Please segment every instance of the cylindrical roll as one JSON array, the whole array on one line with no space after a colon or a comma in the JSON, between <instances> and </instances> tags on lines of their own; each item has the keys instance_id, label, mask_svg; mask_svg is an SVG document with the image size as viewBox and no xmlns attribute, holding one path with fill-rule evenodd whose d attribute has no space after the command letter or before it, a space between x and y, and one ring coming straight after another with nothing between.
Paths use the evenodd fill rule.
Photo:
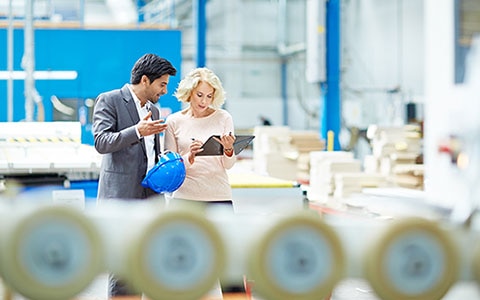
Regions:
<instances>
[{"instance_id":1,"label":"cylindrical roll","mask_svg":"<svg viewBox=\"0 0 480 300\"><path fill-rule=\"evenodd\" d=\"M329 294L344 274L345 268L345 261L344 252L340 241L335 232L316 215L308 214L296 214L281 219L262 235L258 241L252 248L250 252L249 270L247 276L254 281L254 290L267 299L275 299L279 300L294 299L304 300L311 299L321 299Z\"/></svg>"},{"instance_id":2,"label":"cylindrical roll","mask_svg":"<svg viewBox=\"0 0 480 300\"><path fill-rule=\"evenodd\" d=\"M388 225L383 233L378 236L377 240L372 242L365 258L365 276L378 295L383 299L415 299L420 300L441 299L457 279L460 267L458 253L454 243L446 231L441 229L436 222L416 217L411 217L400 220Z\"/></svg>"},{"instance_id":3,"label":"cylindrical roll","mask_svg":"<svg viewBox=\"0 0 480 300\"><path fill-rule=\"evenodd\" d=\"M477 283L477 285L480 285L480 242L477 238L475 243L471 242L472 244L470 247L471 252L472 250L471 257L471 270L473 277L473 278ZM475 237L477 236L478 232L475 232Z\"/></svg>"},{"instance_id":4,"label":"cylindrical roll","mask_svg":"<svg viewBox=\"0 0 480 300\"><path fill-rule=\"evenodd\" d=\"M219 234L215 227L201 215L185 210L172 210L161 213L144 229L142 234L137 236L129 250L126 263L129 271L129 280L136 289L143 292L149 298L155 300L198 299L212 289L224 270L225 260L225 249Z\"/></svg>"},{"instance_id":5,"label":"cylindrical roll","mask_svg":"<svg viewBox=\"0 0 480 300\"><path fill-rule=\"evenodd\" d=\"M20 294L31 299L42 300L70 299L86 288L100 272L102 267L102 246L100 238L95 228L81 210L63 206L49 206L22 208L18 207L6 228L2 232L2 242L0 248L0 262L2 276L7 284Z\"/></svg>"}]
</instances>

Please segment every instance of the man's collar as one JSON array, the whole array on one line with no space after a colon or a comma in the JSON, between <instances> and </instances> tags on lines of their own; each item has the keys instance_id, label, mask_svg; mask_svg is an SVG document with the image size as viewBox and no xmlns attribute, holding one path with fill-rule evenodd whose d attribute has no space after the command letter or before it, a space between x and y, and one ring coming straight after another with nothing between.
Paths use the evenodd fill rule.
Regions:
<instances>
[{"instance_id":1,"label":"man's collar","mask_svg":"<svg viewBox=\"0 0 480 300\"><path fill-rule=\"evenodd\" d=\"M131 84L129 84L128 87L133 98L138 107L142 108L141 102L140 100L135 93L133 89ZM150 110L150 101L146 100L148 101L144 104L147 106L145 106L147 110Z\"/></svg>"}]
</instances>

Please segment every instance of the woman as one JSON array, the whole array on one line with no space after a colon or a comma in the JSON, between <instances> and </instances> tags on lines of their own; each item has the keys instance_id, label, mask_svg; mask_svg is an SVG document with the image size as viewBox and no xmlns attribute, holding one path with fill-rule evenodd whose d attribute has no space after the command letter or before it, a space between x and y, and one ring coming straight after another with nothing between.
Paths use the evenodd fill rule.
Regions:
<instances>
[{"instance_id":1,"label":"woman","mask_svg":"<svg viewBox=\"0 0 480 300\"><path fill-rule=\"evenodd\" d=\"M231 115L221 107L225 101L225 93L220 80L216 74L207 68L196 68L189 73L180 83L174 95L182 102L190 104L185 109L168 116L164 140L165 150L178 152L184 159L186 170L186 178L181 187L173 193L172 198L179 199L231 204L232 194L227 172L235 164L236 158L233 147L235 141L233 120ZM203 143L213 134L221 137L216 139L223 147L223 154L214 156L201 156Z\"/></svg>"}]
</instances>

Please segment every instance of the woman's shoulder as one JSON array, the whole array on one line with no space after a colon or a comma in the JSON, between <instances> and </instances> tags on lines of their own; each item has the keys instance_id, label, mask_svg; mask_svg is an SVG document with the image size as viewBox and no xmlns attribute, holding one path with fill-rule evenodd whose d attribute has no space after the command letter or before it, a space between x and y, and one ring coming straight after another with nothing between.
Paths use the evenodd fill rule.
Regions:
<instances>
[{"instance_id":1,"label":"woman's shoulder","mask_svg":"<svg viewBox=\"0 0 480 300\"><path fill-rule=\"evenodd\" d=\"M224 118L232 118L231 114L226 110L224 109L217 109L216 111L216 115L217 115Z\"/></svg>"},{"instance_id":2,"label":"woman's shoulder","mask_svg":"<svg viewBox=\"0 0 480 300\"><path fill-rule=\"evenodd\" d=\"M167 119L174 120L182 119L186 117L186 109L174 112L167 116Z\"/></svg>"}]
</instances>

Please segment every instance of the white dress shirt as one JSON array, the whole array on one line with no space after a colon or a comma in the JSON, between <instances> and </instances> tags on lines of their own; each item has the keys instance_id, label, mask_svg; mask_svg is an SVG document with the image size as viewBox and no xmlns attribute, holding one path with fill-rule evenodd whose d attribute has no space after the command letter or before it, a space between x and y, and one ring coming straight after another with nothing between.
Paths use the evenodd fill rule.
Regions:
<instances>
[{"instance_id":1,"label":"white dress shirt","mask_svg":"<svg viewBox=\"0 0 480 300\"><path fill-rule=\"evenodd\" d=\"M151 135L143 137L145 144L147 155L147 173L155 164L155 156L154 139L154 135ZM150 105L154 105L153 104L147 101L147 103L142 107L140 101L133 91L130 85L129 84L129 89L135 102L140 120L144 119L150 110ZM137 128L136 127L137 134L139 138L141 137L139 132ZM151 120L151 118L148 119Z\"/></svg>"}]
</instances>

